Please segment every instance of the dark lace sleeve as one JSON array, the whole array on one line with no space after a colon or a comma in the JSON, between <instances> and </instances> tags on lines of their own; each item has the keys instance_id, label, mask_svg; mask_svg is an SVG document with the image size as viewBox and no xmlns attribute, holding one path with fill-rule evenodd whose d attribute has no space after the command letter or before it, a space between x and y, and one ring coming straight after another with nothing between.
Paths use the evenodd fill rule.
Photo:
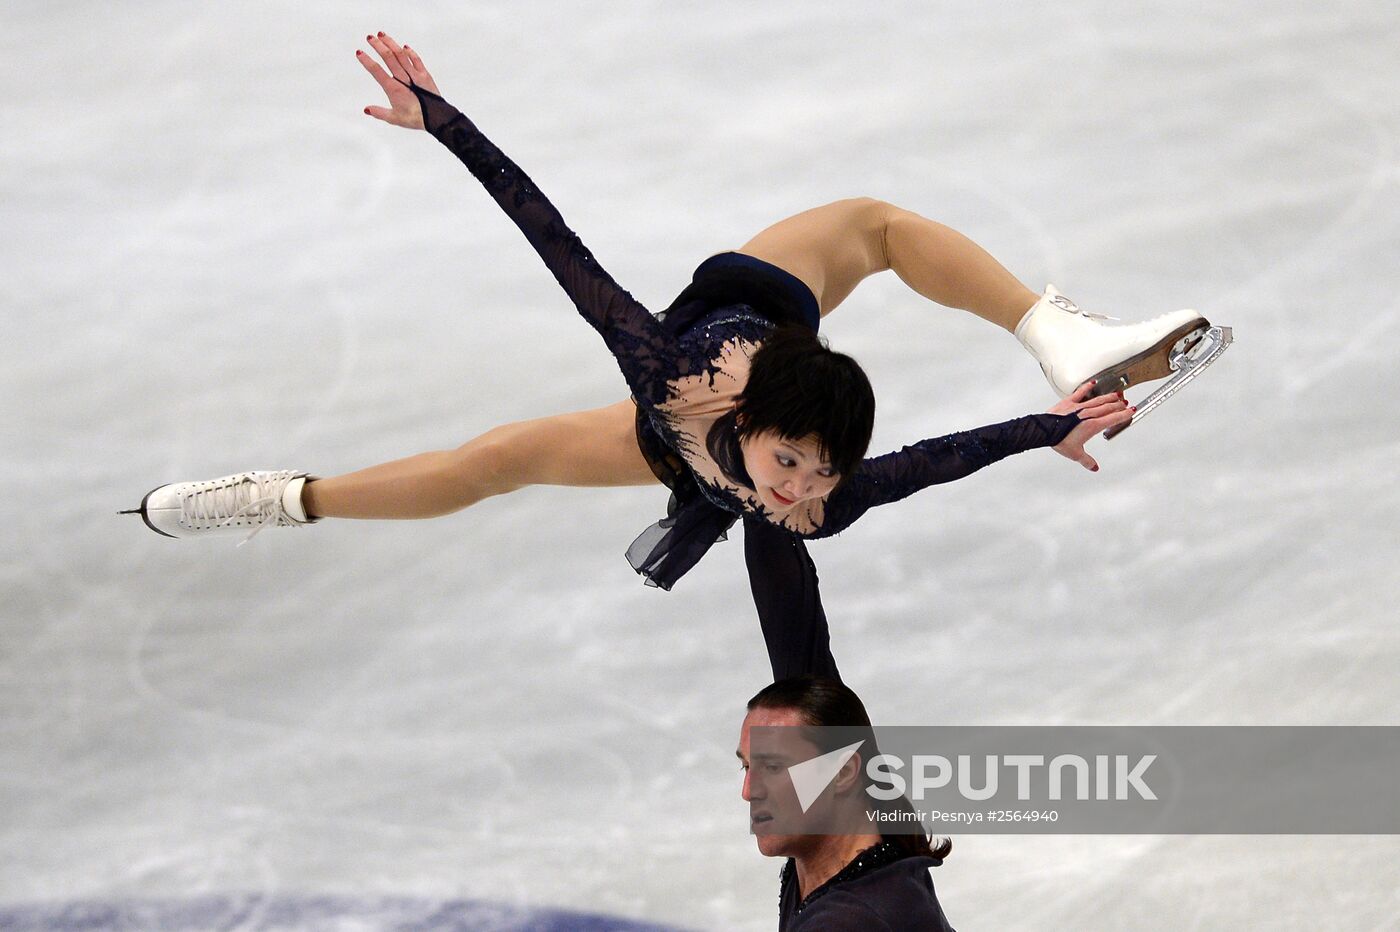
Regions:
<instances>
[{"instance_id":1,"label":"dark lace sleeve","mask_svg":"<svg viewBox=\"0 0 1400 932\"><path fill-rule=\"evenodd\" d=\"M1031 449L1056 445L1072 431L1079 421L1078 415L1035 414L993 425L922 441L892 453L864 460L850 480L828 498L822 527L809 537L824 537L842 531L872 507L900 500L928 486L957 480L1011 455Z\"/></svg>"},{"instance_id":2,"label":"dark lace sleeve","mask_svg":"<svg viewBox=\"0 0 1400 932\"><path fill-rule=\"evenodd\" d=\"M840 679L829 645L828 623L822 606L815 567L801 539L763 519L749 515L744 518L745 556L751 588L775 681L807 674Z\"/></svg>"},{"instance_id":3,"label":"dark lace sleeve","mask_svg":"<svg viewBox=\"0 0 1400 932\"><path fill-rule=\"evenodd\" d=\"M600 333L619 365L630 387L639 400L655 406L666 399L666 381L678 376L674 342L654 317L599 265L577 235L565 223L559 212L516 164L479 131L469 119L441 97L415 85L409 85L420 101L426 129L454 153L480 182L523 233L585 319Z\"/></svg>"}]
</instances>

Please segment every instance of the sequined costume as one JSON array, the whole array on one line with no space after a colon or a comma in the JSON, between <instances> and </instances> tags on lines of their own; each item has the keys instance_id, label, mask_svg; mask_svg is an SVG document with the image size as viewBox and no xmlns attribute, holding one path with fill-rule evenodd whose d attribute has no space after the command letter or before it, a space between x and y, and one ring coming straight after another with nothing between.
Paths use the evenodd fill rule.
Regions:
<instances>
[{"instance_id":1,"label":"sequined costume","mask_svg":"<svg viewBox=\"0 0 1400 932\"><path fill-rule=\"evenodd\" d=\"M871 507L899 500L931 484L955 480L1015 452L1058 443L1077 423L1074 416L1038 414L979 429L922 441L891 454L867 459L828 497L804 501L786 515L777 516L762 505L744 468L732 422L735 400L746 382L750 358L777 321L795 321L818 327L817 304L809 289L787 272L751 257L729 252L710 258L698 268L691 286L661 316L654 316L611 278L525 173L481 133L469 119L437 95L415 86L426 128L465 164L529 241L585 320L600 334L619 365L639 409L638 443L654 470L673 492L667 517L643 533L628 550L629 560L650 584L669 589L741 515L748 525L780 529L785 539L757 535L809 565L802 540L830 536L845 529ZM815 587L814 573L804 581Z\"/></svg>"},{"instance_id":2,"label":"sequined costume","mask_svg":"<svg viewBox=\"0 0 1400 932\"><path fill-rule=\"evenodd\" d=\"M937 858L905 854L894 843L885 840L862 851L837 873L805 897L800 897L794 861L788 859L780 875L779 912L779 932L913 932L953 932L936 897L929 869L943 863Z\"/></svg>"}]
</instances>

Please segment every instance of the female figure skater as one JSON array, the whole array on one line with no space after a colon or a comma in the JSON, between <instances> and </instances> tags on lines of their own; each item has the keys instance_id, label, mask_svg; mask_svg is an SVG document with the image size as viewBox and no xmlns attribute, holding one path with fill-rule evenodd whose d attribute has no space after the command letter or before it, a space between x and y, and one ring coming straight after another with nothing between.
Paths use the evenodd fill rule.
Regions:
<instances>
[{"instance_id":1,"label":"female figure skater","mask_svg":"<svg viewBox=\"0 0 1400 932\"><path fill-rule=\"evenodd\" d=\"M1135 325L1107 327L1050 288L1038 297L972 241L945 226L871 198L848 199L801 213L765 230L737 251L712 256L696 270L693 281L660 318L651 315L605 272L530 179L465 117L442 98L417 53L382 33L367 38L387 70L359 50L356 57L386 93L389 107L366 107L366 114L390 124L429 131L461 160L523 232L585 319L598 331L622 370L633 397L612 406L498 427L455 450L425 453L333 478L314 478L298 471L248 472L209 481L174 483L151 491L136 510L154 531L174 538L302 525L324 518L423 518L441 515L528 485L619 486L664 482L673 492L669 514L635 541L627 557L650 584L670 588L741 515L755 528L749 563L775 557L815 597L815 577L800 540L837 534L873 505L898 500L928 485L956 479L1013 453L1046 445L1091 470L1099 468L1083 446L1093 434L1128 425L1133 415L1118 387L1167 375L1171 348L1207 325L1196 311L1181 311ZM863 278L891 268L918 293L942 305L965 309L1017 335L1064 398L1048 412L914 444L894 454L863 460L873 421L874 398L864 374L851 358L830 351L816 337L820 317L834 310Z\"/></svg>"}]
</instances>

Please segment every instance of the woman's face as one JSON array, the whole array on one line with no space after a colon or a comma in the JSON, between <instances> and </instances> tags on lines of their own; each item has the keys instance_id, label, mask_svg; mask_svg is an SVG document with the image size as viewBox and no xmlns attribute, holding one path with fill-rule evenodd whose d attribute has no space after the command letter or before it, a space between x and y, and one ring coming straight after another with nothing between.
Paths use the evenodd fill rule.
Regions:
<instances>
[{"instance_id":1,"label":"woman's face","mask_svg":"<svg viewBox=\"0 0 1400 932\"><path fill-rule=\"evenodd\" d=\"M804 501L825 496L834 490L840 479L829 460L823 460L819 454L820 445L815 435L796 441L784 439L771 431L746 437L741 443L744 465L754 483L754 487L761 502L777 515L785 514Z\"/></svg>"}]
</instances>

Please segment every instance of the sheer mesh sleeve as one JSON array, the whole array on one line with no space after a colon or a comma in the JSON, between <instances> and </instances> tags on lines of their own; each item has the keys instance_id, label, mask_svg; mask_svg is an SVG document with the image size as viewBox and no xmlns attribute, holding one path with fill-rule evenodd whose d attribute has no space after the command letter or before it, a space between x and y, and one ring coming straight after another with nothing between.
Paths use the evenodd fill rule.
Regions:
<instances>
[{"instance_id":1,"label":"sheer mesh sleeve","mask_svg":"<svg viewBox=\"0 0 1400 932\"><path fill-rule=\"evenodd\" d=\"M775 681L806 674L840 679L829 645L829 628L820 597L816 569L801 539L761 518L747 515L744 519L746 562L750 583Z\"/></svg>"},{"instance_id":2,"label":"sheer mesh sleeve","mask_svg":"<svg viewBox=\"0 0 1400 932\"><path fill-rule=\"evenodd\" d=\"M469 119L441 97L415 85L409 85L420 101L426 129L459 158L492 196L505 213L517 225L586 320L601 334L637 399L656 406L666 399L666 381L679 376L674 342L654 317L601 267L551 203L516 164L479 131Z\"/></svg>"},{"instance_id":3,"label":"sheer mesh sleeve","mask_svg":"<svg viewBox=\"0 0 1400 932\"><path fill-rule=\"evenodd\" d=\"M928 486L957 480L1011 455L1031 449L1057 445L1080 423L1077 415L1035 414L993 425L922 441L892 453L864 460L850 480L830 496L827 503L822 527L809 537L818 538L841 532L872 507L900 500Z\"/></svg>"}]
</instances>

